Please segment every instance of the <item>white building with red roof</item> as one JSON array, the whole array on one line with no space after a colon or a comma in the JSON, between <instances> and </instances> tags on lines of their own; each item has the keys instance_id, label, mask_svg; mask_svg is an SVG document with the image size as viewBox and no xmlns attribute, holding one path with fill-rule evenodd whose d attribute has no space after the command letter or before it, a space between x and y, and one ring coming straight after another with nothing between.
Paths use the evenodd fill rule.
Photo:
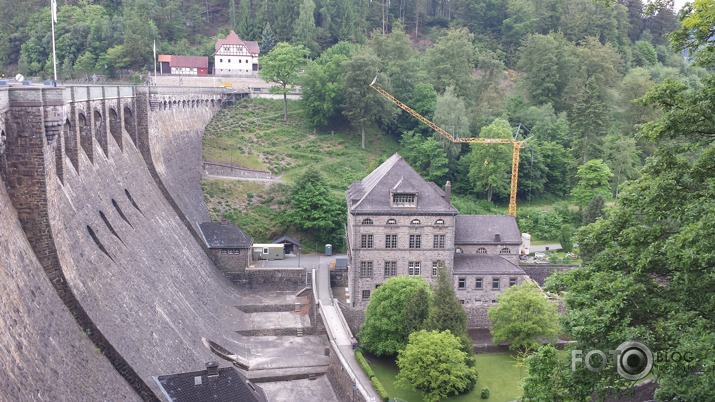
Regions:
<instances>
[{"instance_id":1,"label":"white building with red roof","mask_svg":"<svg viewBox=\"0 0 715 402\"><path fill-rule=\"evenodd\" d=\"M214 74L219 75L245 74L246 73L257 72L259 68L258 60L260 49L258 43L254 41L244 41L232 30L226 38L218 39L215 46L214 61Z\"/></svg>"}]
</instances>

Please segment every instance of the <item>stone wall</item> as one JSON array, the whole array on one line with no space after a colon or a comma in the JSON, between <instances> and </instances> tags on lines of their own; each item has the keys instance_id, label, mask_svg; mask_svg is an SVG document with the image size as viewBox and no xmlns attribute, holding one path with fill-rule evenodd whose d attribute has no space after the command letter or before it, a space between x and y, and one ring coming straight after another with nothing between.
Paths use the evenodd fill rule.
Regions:
<instances>
[{"instance_id":1,"label":"stone wall","mask_svg":"<svg viewBox=\"0 0 715 402\"><path fill-rule=\"evenodd\" d=\"M344 303L339 303L340 310L341 310L350 330L354 336L359 332L361 326L365 319L365 312L363 308L350 307Z\"/></svg>"},{"instance_id":2,"label":"stone wall","mask_svg":"<svg viewBox=\"0 0 715 402\"><path fill-rule=\"evenodd\" d=\"M161 182L191 224L198 230L198 223L210 220L201 189L202 163L202 141L204 129L214 115L219 110L222 103L215 95L184 95L184 99L171 108L164 106L165 100L177 98L173 94L149 93L148 98L150 106L150 119L146 122L148 138L140 146L149 148L143 151L150 156L147 163L152 164Z\"/></svg>"},{"instance_id":3,"label":"stone wall","mask_svg":"<svg viewBox=\"0 0 715 402\"><path fill-rule=\"evenodd\" d=\"M2 299L0 306L0 387L0 400L19 401L75 400L81 395L88 399L99 400L115 399L128 401L141 399L80 328L70 312L61 301L27 240L5 187L0 184L0 292Z\"/></svg>"},{"instance_id":4,"label":"stone wall","mask_svg":"<svg viewBox=\"0 0 715 402\"><path fill-rule=\"evenodd\" d=\"M82 134L78 124L62 125L61 115L71 122L87 103L75 104L62 99L62 88L30 88L11 92L16 95L3 115L10 139L7 153L10 157L4 180L24 233L55 292L74 317L74 328L84 331L86 341L78 341L53 321L62 314L52 310L41 316L51 328L38 327L38 334L50 334L37 349L45 353L40 356L30 349L34 338L29 335L23 349L44 366L49 388L55 384L55 371L72 386L72 373L67 373L68 366L85 376L85 383L74 388L91 390L98 382L106 391L91 399L111 399L126 394L127 383L118 387L114 381L121 374L144 399L151 400L160 394L153 376L193 370L216 357L203 345L206 338L240 352L241 344L234 345L235 330L225 323L237 319L238 292L212 263L151 175L132 135L142 133L148 139L146 119L137 121L129 116L140 117L142 110L130 101L127 108L129 119L118 140L111 128ZM96 360L77 348L91 341L93 354L107 356L115 371L108 374ZM100 112L90 118L89 125L104 124L106 106L92 103L90 110ZM85 150L76 153L77 161L64 147L83 134ZM71 340L78 362L61 350ZM31 262L18 260L20 270L30 270ZM96 369L96 375L83 369L81 365ZM171 158L187 160L179 152ZM20 400L46 397L35 394ZM72 400L68 396L49 399Z\"/></svg>"},{"instance_id":5,"label":"stone wall","mask_svg":"<svg viewBox=\"0 0 715 402\"><path fill-rule=\"evenodd\" d=\"M272 174L270 171L264 170L249 169L231 165L214 163L204 161L203 164L204 174L209 175L241 178L264 179L272 179Z\"/></svg>"},{"instance_id":6,"label":"stone wall","mask_svg":"<svg viewBox=\"0 0 715 402\"><path fill-rule=\"evenodd\" d=\"M62 180L55 163L63 163L61 155L61 123L66 112L62 88L25 88L8 90L8 110L5 114L8 138L5 153L5 180L9 195L26 237L47 277L65 306L69 310L79 326L99 350L142 398L150 400L157 398L150 389L146 378L142 378L109 339L79 299L77 293L69 284L69 276L64 270L57 246L57 237L51 230L53 223L53 212L62 211L53 209L52 202L56 200L58 194L53 186ZM101 138L103 131L97 126L97 137L88 136L88 144L96 144L98 149L106 145ZM105 149L104 156L109 155Z\"/></svg>"},{"instance_id":7,"label":"stone wall","mask_svg":"<svg viewBox=\"0 0 715 402\"><path fill-rule=\"evenodd\" d=\"M255 290L259 290L263 289L270 290L292 290L297 291L303 289L306 285L306 278L307 272L304 268L292 269L273 269L259 268L257 269L249 269L242 273L227 273L226 276L233 282L239 285L239 287Z\"/></svg>"},{"instance_id":8,"label":"stone wall","mask_svg":"<svg viewBox=\"0 0 715 402\"><path fill-rule=\"evenodd\" d=\"M487 313L488 309L492 305L474 305L470 306L465 306L464 308L467 315L467 328L489 328L491 324L488 318Z\"/></svg>"},{"instance_id":9,"label":"stone wall","mask_svg":"<svg viewBox=\"0 0 715 402\"><path fill-rule=\"evenodd\" d=\"M223 254L221 249L210 249L213 258L219 268L226 273L236 273L245 272L249 262L250 249L240 249L240 254Z\"/></svg>"},{"instance_id":10,"label":"stone wall","mask_svg":"<svg viewBox=\"0 0 715 402\"><path fill-rule=\"evenodd\" d=\"M361 393L357 389L353 388L353 382L348 373L343 367L337 355L337 352L331 349L330 350L330 364L326 375L339 401L366 402Z\"/></svg>"},{"instance_id":11,"label":"stone wall","mask_svg":"<svg viewBox=\"0 0 715 402\"><path fill-rule=\"evenodd\" d=\"M521 264L520 267L529 277L535 281L541 286L543 286L545 279L553 273L556 272L563 272L580 267L577 265L566 265L544 264Z\"/></svg>"}]
</instances>

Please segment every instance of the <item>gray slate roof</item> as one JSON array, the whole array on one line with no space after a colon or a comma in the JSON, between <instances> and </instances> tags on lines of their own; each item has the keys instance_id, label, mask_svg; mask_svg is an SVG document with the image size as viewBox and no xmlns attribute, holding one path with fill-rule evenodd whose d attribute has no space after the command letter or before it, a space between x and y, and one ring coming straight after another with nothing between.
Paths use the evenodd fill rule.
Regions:
<instances>
[{"instance_id":1,"label":"gray slate roof","mask_svg":"<svg viewBox=\"0 0 715 402\"><path fill-rule=\"evenodd\" d=\"M504 258L498 255L482 254L455 254L453 273L454 275L461 274L505 275L525 275L525 273L519 266Z\"/></svg>"},{"instance_id":2,"label":"gray slate roof","mask_svg":"<svg viewBox=\"0 0 715 402\"><path fill-rule=\"evenodd\" d=\"M282 244L289 243L294 245L298 247L300 249L301 245L299 241L289 236L285 235L273 240L271 243L274 244Z\"/></svg>"},{"instance_id":3,"label":"gray slate roof","mask_svg":"<svg viewBox=\"0 0 715 402\"><path fill-rule=\"evenodd\" d=\"M249 385L245 377L231 367L218 369L219 376L208 377L207 370L162 376L156 379L166 396L173 402L204 402L217 401L226 402L230 401L241 402L263 402L267 399L262 389L253 383Z\"/></svg>"},{"instance_id":4,"label":"gray slate roof","mask_svg":"<svg viewBox=\"0 0 715 402\"><path fill-rule=\"evenodd\" d=\"M351 184L346 192L349 212L355 214L407 214L411 215L428 214L440 214L457 215L457 210L443 199L444 192L435 190L436 185L427 182L397 153L389 158L362 180ZM391 207L391 192L402 193L417 193L417 204L416 208L408 207Z\"/></svg>"},{"instance_id":5,"label":"gray slate roof","mask_svg":"<svg viewBox=\"0 0 715 402\"><path fill-rule=\"evenodd\" d=\"M253 243L253 239L242 231L241 229L231 222L224 223L216 222L204 222L199 224L204 240L209 248L217 248L221 249L228 248L250 248Z\"/></svg>"},{"instance_id":6,"label":"gray slate roof","mask_svg":"<svg viewBox=\"0 0 715 402\"><path fill-rule=\"evenodd\" d=\"M521 245L521 235L515 218L507 215L457 215L455 218L455 245L480 244L494 244L517 245ZM495 241L495 234L500 234L500 241Z\"/></svg>"}]
</instances>

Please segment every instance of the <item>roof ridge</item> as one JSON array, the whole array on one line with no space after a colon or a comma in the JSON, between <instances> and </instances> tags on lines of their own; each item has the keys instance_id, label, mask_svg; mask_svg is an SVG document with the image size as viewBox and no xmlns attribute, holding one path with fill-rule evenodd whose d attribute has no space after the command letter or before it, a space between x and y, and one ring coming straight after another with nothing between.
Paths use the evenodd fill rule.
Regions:
<instances>
[{"instance_id":1,"label":"roof ridge","mask_svg":"<svg viewBox=\"0 0 715 402\"><path fill-rule=\"evenodd\" d=\"M379 166L359 182L362 186L363 194L359 201L352 206L354 207L359 206L362 202L385 176L396 164L398 161L404 159L396 152Z\"/></svg>"}]
</instances>

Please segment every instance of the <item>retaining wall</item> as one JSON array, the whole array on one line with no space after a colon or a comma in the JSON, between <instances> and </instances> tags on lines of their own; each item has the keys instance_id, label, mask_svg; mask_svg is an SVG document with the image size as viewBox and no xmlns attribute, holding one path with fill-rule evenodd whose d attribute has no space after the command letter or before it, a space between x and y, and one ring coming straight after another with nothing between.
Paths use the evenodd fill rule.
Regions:
<instances>
[{"instance_id":1,"label":"retaining wall","mask_svg":"<svg viewBox=\"0 0 715 402\"><path fill-rule=\"evenodd\" d=\"M231 165L208 162L203 161L203 166L204 174L209 175L241 178L264 179L272 179L272 174L270 171L264 170L249 169Z\"/></svg>"}]
</instances>

